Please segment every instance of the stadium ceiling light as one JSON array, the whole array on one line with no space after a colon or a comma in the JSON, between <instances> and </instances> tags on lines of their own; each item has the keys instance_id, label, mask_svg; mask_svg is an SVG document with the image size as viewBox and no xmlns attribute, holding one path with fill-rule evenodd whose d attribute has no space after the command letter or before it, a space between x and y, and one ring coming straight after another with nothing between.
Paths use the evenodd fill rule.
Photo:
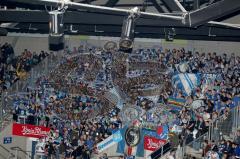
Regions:
<instances>
[{"instance_id":1,"label":"stadium ceiling light","mask_svg":"<svg viewBox=\"0 0 240 159\"><path fill-rule=\"evenodd\" d=\"M49 49L52 50L56 51L61 50L64 48L64 27L63 20L64 14L66 10L69 7L65 4L69 1L64 0L60 1L62 2L60 6L58 6L58 9L50 11L48 11L49 15Z\"/></svg>"},{"instance_id":2,"label":"stadium ceiling light","mask_svg":"<svg viewBox=\"0 0 240 159\"><path fill-rule=\"evenodd\" d=\"M137 7L133 7L135 8L131 9L131 13L129 15L125 20L124 18L122 29L121 37L119 43L119 47L121 51L123 51L127 52L133 48L135 29L135 23L137 19L140 15L140 9Z\"/></svg>"},{"instance_id":3,"label":"stadium ceiling light","mask_svg":"<svg viewBox=\"0 0 240 159\"><path fill-rule=\"evenodd\" d=\"M176 34L175 28L171 28L165 29L164 27L165 36L165 40L168 41L174 41L174 37Z\"/></svg>"},{"instance_id":4,"label":"stadium ceiling light","mask_svg":"<svg viewBox=\"0 0 240 159\"><path fill-rule=\"evenodd\" d=\"M52 36L63 36L64 33L63 30L64 32L63 27L63 12L56 10L52 11L50 11L49 14L49 35Z\"/></svg>"}]
</instances>

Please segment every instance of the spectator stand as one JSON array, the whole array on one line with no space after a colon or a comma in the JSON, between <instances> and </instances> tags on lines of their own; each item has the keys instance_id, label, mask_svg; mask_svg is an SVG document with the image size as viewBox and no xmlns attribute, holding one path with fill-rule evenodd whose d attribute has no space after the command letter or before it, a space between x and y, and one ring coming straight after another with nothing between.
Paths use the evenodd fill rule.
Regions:
<instances>
[{"instance_id":1,"label":"spectator stand","mask_svg":"<svg viewBox=\"0 0 240 159\"><path fill-rule=\"evenodd\" d=\"M115 124L120 125L115 120L118 114L118 110L113 109L108 111L104 109L94 110L98 114L90 115L93 117L85 116L84 118L78 119L66 117L61 117L61 114L57 114L62 118L56 118L57 110L52 111L49 116L45 111L37 115L35 111L34 118L35 119L29 118L32 114L25 108L29 108L29 102L35 105L39 105L44 108L44 103L53 103L57 100L53 97L63 91L57 89L54 85L55 83L53 79L57 79L50 75L49 77L45 76L38 78L34 88L27 88L28 92L26 94L22 93L17 95L22 97L18 98L18 102L23 103L21 106L17 106L20 111L20 116L24 116L27 120L21 120L17 122L20 122L34 124L42 124L46 126L50 125L51 126L55 125L58 129L62 129L57 126L63 127L62 126L67 128L71 130L73 129L73 125L80 122L81 123L86 122L86 128L92 128L92 123L101 125L102 123L107 124L104 128L104 133L101 137L100 141L110 135L114 129L115 130L118 126L116 128ZM75 94L71 94L71 90L65 89L66 94L63 100L71 103L71 100L75 98L79 98L79 94L81 96L81 100L83 100L83 96L89 96L85 94L89 91L78 94L75 91ZM65 65L68 61L63 57L61 64L57 68L50 73L55 74L57 69L61 68L61 65ZM69 83L65 82L61 83L61 87L69 86ZM68 110L67 113L62 114L69 114L70 111L65 104L64 109ZM39 115L41 116L41 122L38 123ZM107 106L108 103L105 101L104 105ZM24 103L28 103L25 105L24 107ZM102 112L99 110L105 110ZM49 91L52 89L54 91ZM40 123L43 121L45 123ZM53 85L53 87L50 86ZM29 97L27 97L30 96L30 100ZM17 119L18 121L18 116ZM50 98L50 102L49 101Z\"/></svg>"},{"instance_id":2,"label":"spectator stand","mask_svg":"<svg viewBox=\"0 0 240 159\"><path fill-rule=\"evenodd\" d=\"M99 125L103 121L111 124L112 123L112 119L110 119L118 114L115 110L112 110L114 115L111 115L111 112L106 114L98 114L94 115L94 118L89 117L89 116L84 119L83 118L79 119L63 118L65 117L58 119L62 116L59 113L58 116L56 110L51 113L53 115L49 116L48 115L48 114L41 112L44 114L36 114L36 112L34 112L34 116L32 116L28 104L31 102L37 104L37 98L35 101L34 97L40 96L44 97L44 99L40 98L41 99L39 102L42 103L44 102L42 100L46 100L44 94L48 94L48 98L50 97L50 101L47 102L54 102L52 101L51 100L51 96L53 96L56 94L49 94L45 91L46 92L42 91L42 94L37 94L36 92L42 90L32 90L28 89L29 93L24 93L18 94L17 97L13 98L11 99L15 99L15 102L17 106L15 108L18 110L15 112L20 112L20 114L14 114L18 116L16 119L21 123L21 122L35 125L36 124L40 124L41 126L41 122L38 122L39 116L41 121L45 120L44 126L45 125L46 126L51 125L49 126L53 129L61 129L62 126L67 128L72 131L75 124L80 122L81 123L85 122L89 123L87 127L91 128L92 125L90 123L94 122L95 124L99 123ZM105 131L109 134L113 133L109 130L107 130L109 126L108 124ZM74 98L77 96L75 95L67 95L67 98ZM102 140L108 136L109 135L105 134L103 139L100 140ZM18 120L20 116L24 120ZM66 99L62 98L65 100L69 102L69 100L65 98ZM49 119L50 120L46 120L48 116ZM72 139L68 141L71 143ZM108 117L110 114L111 117L111 118ZM73 146L71 149L75 149ZM74 150L70 150L71 153ZM33 101L28 101L31 100L34 99ZM47 89L46 87L43 89ZM67 110L66 105L65 108ZM97 111L95 110L95 112L99 112ZM33 117L35 118L31 118L31 116ZM55 108L56 106L52 107ZM83 100L83 98L80 99ZM89 133L88 130L87 133ZM30 93L30 97L29 96Z\"/></svg>"},{"instance_id":3,"label":"spectator stand","mask_svg":"<svg viewBox=\"0 0 240 159\"><path fill-rule=\"evenodd\" d=\"M174 124L183 128L183 129L180 133L180 144L183 149L182 154L186 154L185 151L186 145L199 140L194 139L193 134L196 133L191 125L199 120L200 123L203 117L205 124L203 133L208 132L207 139L217 142L220 137L216 134L220 132L227 135L233 132L229 128L233 123L235 131L239 126L239 111L238 102L232 103L232 96L240 96L235 89L233 94L231 94L221 91L216 94L221 96L219 101L212 100L211 93L208 89L196 88L196 91L193 97L185 95L182 91L176 88L168 87L168 89L163 89L163 92L159 96L159 102L161 102L167 106L171 105L170 97L184 99L188 101L181 105L179 115L177 119L179 123ZM99 96L100 101L102 96L101 91L96 91L90 84L96 80L96 76L99 72L104 70L103 67L102 56L95 58L93 54L94 50L91 50L91 53L84 55L75 54L70 56L61 58L59 64L51 73L49 76L35 75L38 78L36 86L43 89L44 93L47 88L42 85L45 82L53 87L55 92L47 92L42 96L50 98L50 95L55 96L55 93L65 92L66 94L62 102L66 101L71 103L75 96L83 96L87 97L92 96ZM97 114L97 119L91 119L86 116L86 119L81 119L77 121L72 117L71 113L61 113L68 115L61 118L63 119L67 119L64 124L61 120L55 120L54 117L44 123L45 124L59 125L61 127L53 127L53 131L58 129L61 130L64 128L74 130L76 125L82 125L81 122L85 124L83 138L87 145L83 144L81 148L85 149L85 152L94 152L94 150L89 148L92 146L92 139L86 139L85 135L89 137L89 134L84 132L93 133L97 132L94 129L101 125L104 131L100 138L94 139L94 144L98 143L106 138L121 127L118 110L113 108L113 110L106 109L99 114ZM200 59L200 64L195 64L198 61L192 61L192 56L197 58L198 54L194 55L181 55L186 53L174 50L172 52L168 51L164 53L161 52L156 58L165 65L169 64L174 73L182 70L176 70L175 64L179 64L181 59L187 58L186 60L194 64L190 64L190 70L197 71L195 67L198 66L201 73L209 72L212 73L211 70L204 70ZM131 81L127 85L123 83L127 72L126 61L126 55L115 53L116 57L112 57L113 63L112 78L114 85L118 85L121 90L127 94L130 92L129 85L133 85L137 84ZM82 67L78 65L83 60L87 62L83 66L87 70L83 72L89 76L82 76L83 80L78 82L73 76L77 74L73 73ZM203 95L207 96L205 105L201 109L201 105L192 109L193 100L200 100L201 90ZM154 83L157 79L150 76L145 79L137 80L136 81L139 85L147 83ZM75 112L70 106L74 106L76 104L71 104L68 108L63 103L63 112ZM154 108L158 105L154 103L140 108L147 112L148 112L150 108ZM56 99L53 97L50 102L47 99L47 103L50 105L56 101L61 103L61 99ZM171 80L171 76L162 76L161 80L167 81ZM37 96L37 89L33 88L31 93L33 96ZM214 85L222 87L221 82L217 81ZM149 116L155 118L160 118L156 115L149 113ZM40 102L46 102L46 98L42 98ZM168 54L170 60L164 60ZM108 101L101 101L107 106ZM67 143L75 141L71 138ZM196 136L201 138L202 133L201 133ZM84 79L91 82L89 83L85 83ZM166 115L168 111L161 111ZM228 82L222 84L229 86ZM179 54L182 58L177 58ZM212 90L212 94L217 93ZM34 105L38 102L34 100ZM64 76L63 79L59 74ZM194 144L196 149L197 145L198 144ZM212 58L213 62L216 58ZM116 98L112 99L116 102ZM136 119L140 118L140 114ZM218 119L219 116L224 117ZM218 128L217 132L214 128ZM56 138L52 134L51 137ZM102 76L105 76L104 71ZM93 127L93 130L88 129ZM177 133L172 130L172 133ZM161 56L164 58L159 59ZM78 88L74 90L73 88ZM107 87L104 91L108 89Z\"/></svg>"},{"instance_id":4,"label":"spectator stand","mask_svg":"<svg viewBox=\"0 0 240 159\"><path fill-rule=\"evenodd\" d=\"M39 78L39 76L43 76L46 74L50 73L53 68L57 66L58 63L60 63L61 56L55 56L55 55L51 53L49 57L48 55L44 60L40 62L34 67L31 70L28 74L28 75L27 79L21 80L21 79L17 81L9 88L1 93L1 109L0 107L1 113L1 131L11 120L9 114L11 114L11 108L13 107L9 107L8 102L8 96L11 95L15 94L17 92L25 92L28 86L33 86L37 78Z\"/></svg>"},{"instance_id":5,"label":"spectator stand","mask_svg":"<svg viewBox=\"0 0 240 159\"><path fill-rule=\"evenodd\" d=\"M216 119L210 122L208 131L205 133L200 135L198 138L191 141L187 135L184 139L182 148L178 152L179 158L183 157L188 158L192 157L201 158L206 156L209 150L211 152L211 148L206 150L207 145L221 145L222 140L223 141L227 142L228 141L239 144L239 141L236 140L237 136L238 131L239 133L240 126L239 122L240 118L240 105L238 105L232 109L228 112L226 112L220 116ZM224 153L224 149L219 151L219 156Z\"/></svg>"},{"instance_id":6,"label":"spectator stand","mask_svg":"<svg viewBox=\"0 0 240 159\"><path fill-rule=\"evenodd\" d=\"M207 125L206 126L209 130L211 135L209 137L216 137L219 135L212 134L216 132L211 132L214 130L212 126L211 120L216 120L216 118L222 114L229 114L229 108L234 111L234 107L239 106L236 104L231 104L234 96L235 95L239 96L239 90L237 94L236 88L234 93L226 93L225 91L216 93L216 90L222 91L218 88L214 88L220 86L221 90L223 87L221 86L226 84L222 82L225 79L217 79L213 81L215 82L209 81L205 82L208 83L201 86L205 86L211 83L206 90L206 87L198 88L199 90L197 95L195 94L194 102L191 102L184 106L191 106L190 112L191 112L201 107L206 105L202 105L203 100L199 98L201 93L207 96L208 102L205 112L202 112L198 110L194 112L195 116L199 116L199 113L203 113L203 117ZM211 61L217 63L221 63L221 59L218 55L217 59L214 59L215 53L213 53L213 58L207 56L210 61L203 63L205 62L198 59L204 59L205 55L206 54L199 55L196 51L196 55L190 54L192 53L187 53L183 50L171 50L173 51L167 50L167 52L161 53L162 58L162 62L168 65L168 63L173 65L169 67L173 70L173 75L182 71L193 71L188 73L192 73L194 74L198 72L202 73L205 79L209 77L205 76L214 75L221 73L221 68L217 67L220 65L216 65L214 69L215 65L211 65ZM164 104L168 104L169 101L167 100L171 94L177 93L178 98L187 98L187 96L182 94L181 90L173 90L169 89L168 91L165 91L159 96L163 99L161 100ZM129 85L124 86L120 80L125 78L120 75L115 77L120 78L115 80L115 82L122 87L125 92L129 92ZM228 120L224 120L225 122L224 126L220 126L227 128L223 131L221 133L229 134L232 130L228 128L233 124L226 122L230 120L232 122L232 118ZM212 99L211 93L216 94L220 95L221 97L220 101L216 102L216 99ZM117 72L121 72L123 75L127 69L123 67L116 67ZM119 63L127 63L128 69L129 61L125 59L127 58L123 58L121 62L119 62L120 58L114 62ZM178 66L184 58L188 61L188 65ZM240 119L235 115L239 113L235 111L234 119L236 124L236 118ZM214 90L208 90L210 94L205 91L212 87ZM226 78L226 72L223 72L223 78ZM170 56L170 60L164 59L169 57L163 57L165 56ZM230 87L227 89L231 89L234 86L227 84ZM190 134L193 133L194 129L190 130ZM132 85L136 85L136 83L130 82ZM237 82L233 83L238 86ZM193 104L195 109L192 110ZM169 77L165 77L166 81ZM227 63L225 58L225 64ZM137 93L136 96L140 96ZM195 122L194 120L189 122ZM213 106L213 110L212 108L211 104ZM196 60L197 57L198 63ZM236 80L237 74L235 78ZM146 79L144 82L146 83ZM129 94L133 94L133 92ZM219 57L220 60L218 61ZM208 73L208 75L205 74ZM231 68L226 68L229 69ZM137 75L140 76L142 75Z\"/></svg>"},{"instance_id":7,"label":"spectator stand","mask_svg":"<svg viewBox=\"0 0 240 159\"><path fill-rule=\"evenodd\" d=\"M51 109L50 113L54 118L58 118L62 119L66 118L66 114L70 115L72 119L79 120L81 115L81 119L86 118L90 119L98 115L101 109L102 109L100 100L92 96L83 95L75 94L69 94L66 92L56 90L49 85L49 83L45 83L41 82L42 86L37 89L28 88L28 92L24 93L19 93L9 96L8 95L8 99L9 106L14 106L14 111L15 120L21 123L27 123L17 119L22 118L27 119L31 114L31 112L35 114L32 115L34 118L34 125L39 125L39 121L45 113L43 112L50 108ZM81 110L75 105L81 102L80 106Z\"/></svg>"}]
</instances>

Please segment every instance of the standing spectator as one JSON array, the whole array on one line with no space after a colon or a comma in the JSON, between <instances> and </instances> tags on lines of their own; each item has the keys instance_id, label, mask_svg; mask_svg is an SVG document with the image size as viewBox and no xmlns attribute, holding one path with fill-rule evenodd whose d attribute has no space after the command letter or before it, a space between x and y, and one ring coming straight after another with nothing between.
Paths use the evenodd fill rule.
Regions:
<instances>
[{"instance_id":1,"label":"standing spectator","mask_svg":"<svg viewBox=\"0 0 240 159\"><path fill-rule=\"evenodd\" d=\"M44 159L45 153L44 149L45 147L45 143L42 138L40 138L36 146L35 151L35 159Z\"/></svg>"}]
</instances>

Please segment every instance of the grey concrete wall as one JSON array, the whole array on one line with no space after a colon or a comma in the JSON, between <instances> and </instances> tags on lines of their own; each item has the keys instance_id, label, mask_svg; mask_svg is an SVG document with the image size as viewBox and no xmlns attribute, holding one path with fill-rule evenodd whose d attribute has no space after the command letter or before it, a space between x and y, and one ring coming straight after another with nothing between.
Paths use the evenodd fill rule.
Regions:
<instances>
[{"instance_id":1,"label":"grey concrete wall","mask_svg":"<svg viewBox=\"0 0 240 159\"><path fill-rule=\"evenodd\" d=\"M165 48L179 48L183 47L187 50L203 52L207 53L210 52L215 52L219 54L227 53L228 54L234 53L238 55L240 55L240 47L239 42L229 42L211 41L197 41L191 40L193 41L187 40L176 40L173 42L167 42L164 40L162 40L162 46Z\"/></svg>"},{"instance_id":2,"label":"grey concrete wall","mask_svg":"<svg viewBox=\"0 0 240 159\"><path fill-rule=\"evenodd\" d=\"M175 40L172 42L167 42L161 39L143 39L135 38L135 47L156 47L156 46L160 47L173 49L174 48L180 48L184 47L187 50L203 52L216 52L219 54L227 53L228 54L234 53L240 56L240 42L229 42L209 41L205 41ZM13 43L16 36L18 37L14 48L17 55L21 54L22 51L26 48L32 51L39 52L42 50L48 51L48 40L47 35L35 34L11 34L10 36L4 37L0 37L0 43L8 42ZM102 46L108 41L116 41L118 44L119 38L113 37L106 37L84 36L65 36L65 45L67 45L71 48L80 46L80 44L87 44L95 46Z\"/></svg>"},{"instance_id":3,"label":"grey concrete wall","mask_svg":"<svg viewBox=\"0 0 240 159\"><path fill-rule=\"evenodd\" d=\"M240 55L240 42L229 42L209 41L204 41L184 40L175 40L172 42L166 42L165 40L161 39L142 39L136 38L135 41L135 47L147 48L156 47L170 48L171 49L176 48L178 49L183 47L187 50L203 52L216 52L219 54L227 53L228 54L234 53L238 55ZM70 48L74 47L78 47L80 44L84 44L87 43L91 45L98 46L102 46L108 41L114 41L118 43L119 39L120 38L104 37L97 37L77 36L71 36L67 38L66 39L66 45L69 45Z\"/></svg>"},{"instance_id":4,"label":"grey concrete wall","mask_svg":"<svg viewBox=\"0 0 240 159\"><path fill-rule=\"evenodd\" d=\"M23 36L25 35L21 35L21 36L5 36L0 37L0 43L4 43L7 42L11 44L15 43L14 50L16 55L20 55L24 50L25 49L27 49L33 52L39 53L42 50L48 51L48 38L45 36L37 36L29 37L31 36L25 37ZM18 37L17 40L14 38L17 37ZM16 41L14 41L15 39Z\"/></svg>"},{"instance_id":5,"label":"grey concrete wall","mask_svg":"<svg viewBox=\"0 0 240 159\"><path fill-rule=\"evenodd\" d=\"M23 150L26 150L27 144L27 138L23 137L17 136L12 135L12 124L10 124L1 132L0 139L0 145L4 147L12 153L15 154L15 151L11 150L11 147L19 147ZM1 153L0 159L7 159L7 158L9 154L7 151L0 147L0 155ZM12 143L10 144L3 144L3 138L5 137L12 137ZM22 152L19 152L18 155L22 159L26 159L25 153L24 155ZM7 157L5 158L2 157Z\"/></svg>"}]
</instances>

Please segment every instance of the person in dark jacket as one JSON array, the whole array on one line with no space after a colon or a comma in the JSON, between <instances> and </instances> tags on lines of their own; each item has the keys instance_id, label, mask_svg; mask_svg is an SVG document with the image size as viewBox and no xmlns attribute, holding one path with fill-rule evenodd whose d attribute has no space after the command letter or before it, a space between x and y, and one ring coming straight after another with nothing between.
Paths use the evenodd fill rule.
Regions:
<instances>
[{"instance_id":1,"label":"person in dark jacket","mask_svg":"<svg viewBox=\"0 0 240 159\"><path fill-rule=\"evenodd\" d=\"M232 144L233 152L233 156L236 156L234 157L239 156L240 156L240 145L236 144L238 143L234 143Z\"/></svg>"}]
</instances>

